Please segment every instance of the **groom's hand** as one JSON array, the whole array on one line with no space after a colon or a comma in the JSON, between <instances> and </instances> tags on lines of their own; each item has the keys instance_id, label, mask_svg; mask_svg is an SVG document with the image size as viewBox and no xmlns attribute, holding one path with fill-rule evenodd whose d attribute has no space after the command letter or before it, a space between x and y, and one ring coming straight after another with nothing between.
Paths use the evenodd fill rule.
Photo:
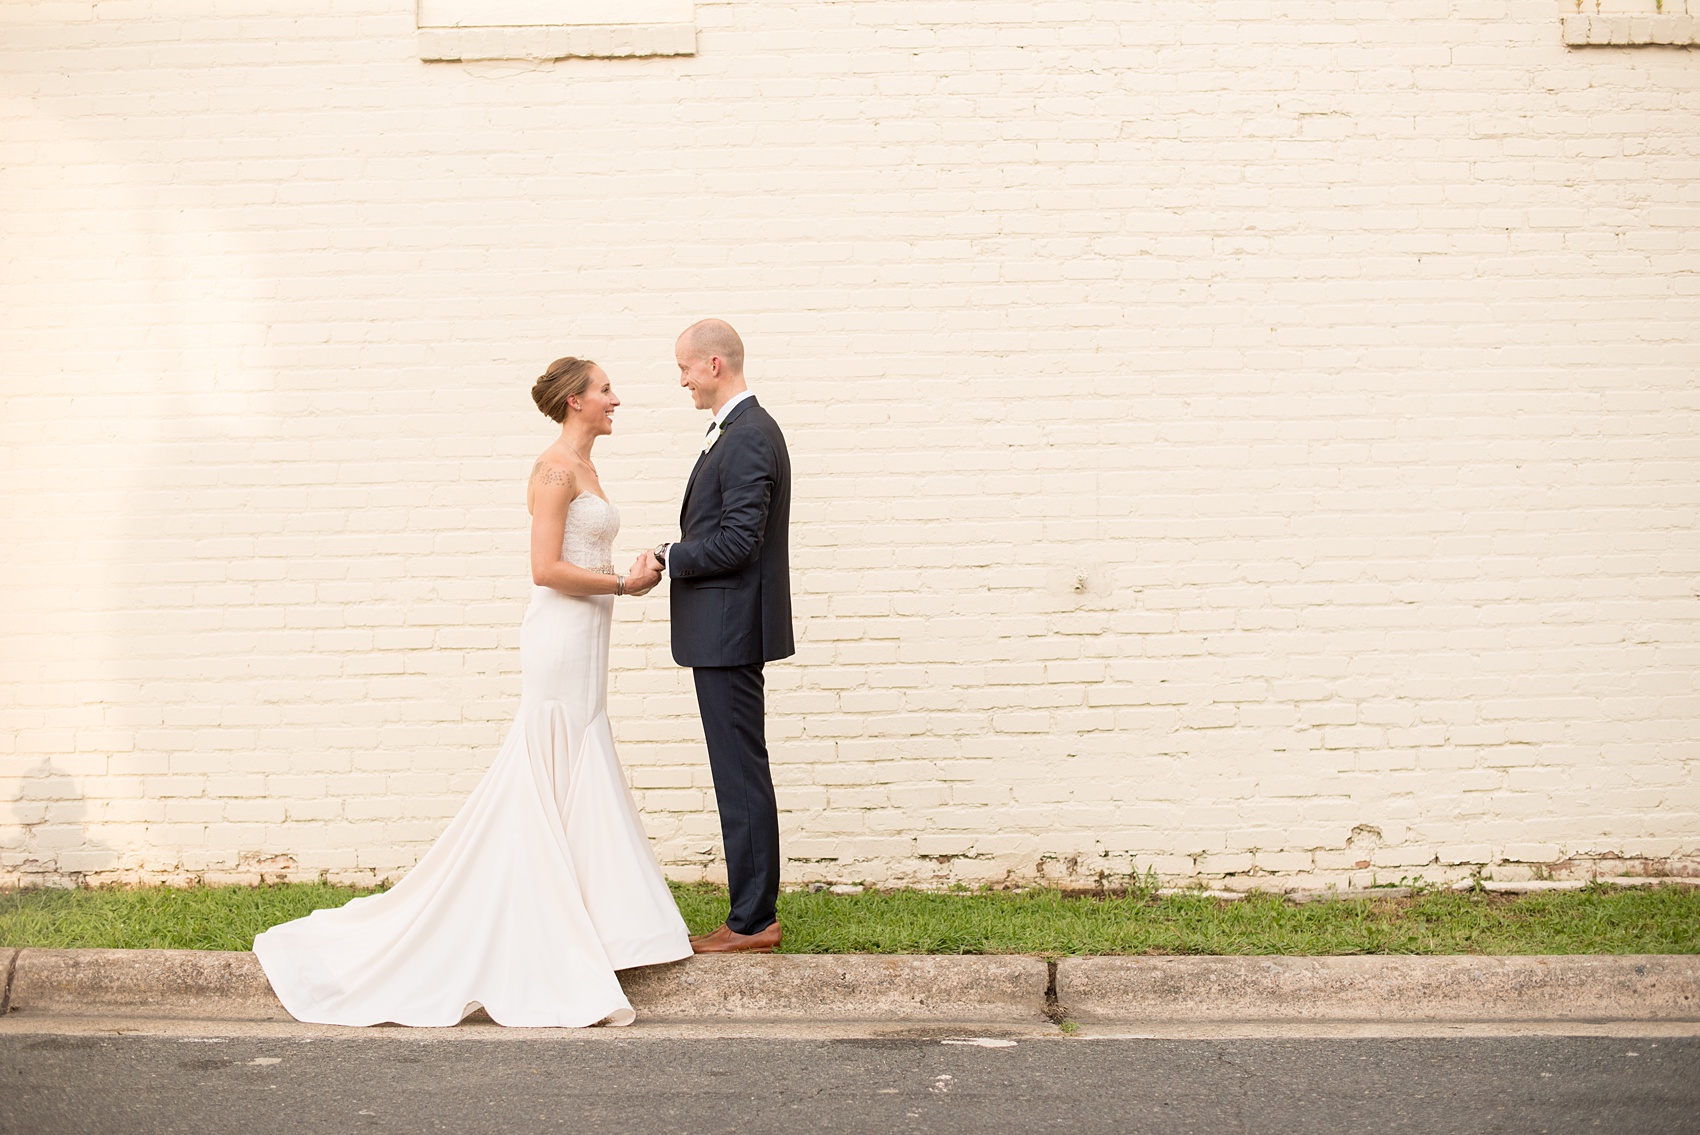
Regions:
<instances>
[{"instance_id":1,"label":"groom's hand","mask_svg":"<svg viewBox=\"0 0 1700 1135\"><path fill-rule=\"evenodd\" d=\"M626 593L641 596L651 590L659 583L661 576L660 567L652 553L645 551L637 556L627 576Z\"/></svg>"}]
</instances>

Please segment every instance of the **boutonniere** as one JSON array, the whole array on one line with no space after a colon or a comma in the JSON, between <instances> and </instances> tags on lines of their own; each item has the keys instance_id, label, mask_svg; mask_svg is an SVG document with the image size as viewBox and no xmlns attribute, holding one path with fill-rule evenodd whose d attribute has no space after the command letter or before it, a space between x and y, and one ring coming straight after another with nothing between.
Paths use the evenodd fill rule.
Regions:
<instances>
[{"instance_id":1,"label":"boutonniere","mask_svg":"<svg viewBox=\"0 0 1700 1135\"><path fill-rule=\"evenodd\" d=\"M706 453L713 448L715 444L728 428L726 422L720 422L717 427L709 431L704 445L703 452Z\"/></svg>"}]
</instances>

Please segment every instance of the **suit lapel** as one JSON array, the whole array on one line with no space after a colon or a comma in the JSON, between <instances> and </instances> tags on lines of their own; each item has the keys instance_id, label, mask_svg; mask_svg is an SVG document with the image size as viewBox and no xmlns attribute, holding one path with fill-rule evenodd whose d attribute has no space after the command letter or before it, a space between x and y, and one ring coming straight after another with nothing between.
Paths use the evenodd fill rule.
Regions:
<instances>
[{"instance_id":1,"label":"suit lapel","mask_svg":"<svg viewBox=\"0 0 1700 1135\"><path fill-rule=\"evenodd\" d=\"M687 486L681 503L680 522L681 534L684 529L684 520L693 488L698 474L708 459L709 451L705 451L701 453L691 472L687 482Z\"/></svg>"},{"instance_id":2,"label":"suit lapel","mask_svg":"<svg viewBox=\"0 0 1700 1135\"><path fill-rule=\"evenodd\" d=\"M680 522L681 532L683 532L685 517L694 485L700 471L705 467L713 452L712 446L700 454L689 477L681 505ZM756 397L751 396L733 408L723 423L722 434L730 430L749 407L757 405ZM723 437L716 442L717 447L724 439Z\"/></svg>"}]
</instances>

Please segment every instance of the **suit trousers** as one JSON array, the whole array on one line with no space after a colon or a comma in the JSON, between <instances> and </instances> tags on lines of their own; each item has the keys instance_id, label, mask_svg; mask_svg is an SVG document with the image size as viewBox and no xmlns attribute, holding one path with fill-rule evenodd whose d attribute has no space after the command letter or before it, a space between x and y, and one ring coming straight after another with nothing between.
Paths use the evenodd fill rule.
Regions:
<instances>
[{"instance_id":1,"label":"suit trousers","mask_svg":"<svg viewBox=\"0 0 1700 1135\"><path fill-rule=\"evenodd\" d=\"M755 934L775 922L780 872L779 838L776 800L765 742L765 708L763 666L758 664L730 667L697 667L692 670L720 816L731 903L727 926L736 933Z\"/></svg>"}]
</instances>

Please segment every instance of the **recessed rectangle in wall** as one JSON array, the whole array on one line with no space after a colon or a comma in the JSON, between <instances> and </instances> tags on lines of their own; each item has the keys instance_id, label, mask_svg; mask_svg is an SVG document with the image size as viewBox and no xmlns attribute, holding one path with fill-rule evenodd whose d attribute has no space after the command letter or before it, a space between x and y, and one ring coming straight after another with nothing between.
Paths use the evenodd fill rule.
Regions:
<instances>
[{"instance_id":1,"label":"recessed rectangle in wall","mask_svg":"<svg viewBox=\"0 0 1700 1135\"><path fill-rule=\"evenodd\" d=\"M637 24L688 24L694 21L693 0L418 0L417 27L528 27Z\"/></svg>"}]
</instances>

